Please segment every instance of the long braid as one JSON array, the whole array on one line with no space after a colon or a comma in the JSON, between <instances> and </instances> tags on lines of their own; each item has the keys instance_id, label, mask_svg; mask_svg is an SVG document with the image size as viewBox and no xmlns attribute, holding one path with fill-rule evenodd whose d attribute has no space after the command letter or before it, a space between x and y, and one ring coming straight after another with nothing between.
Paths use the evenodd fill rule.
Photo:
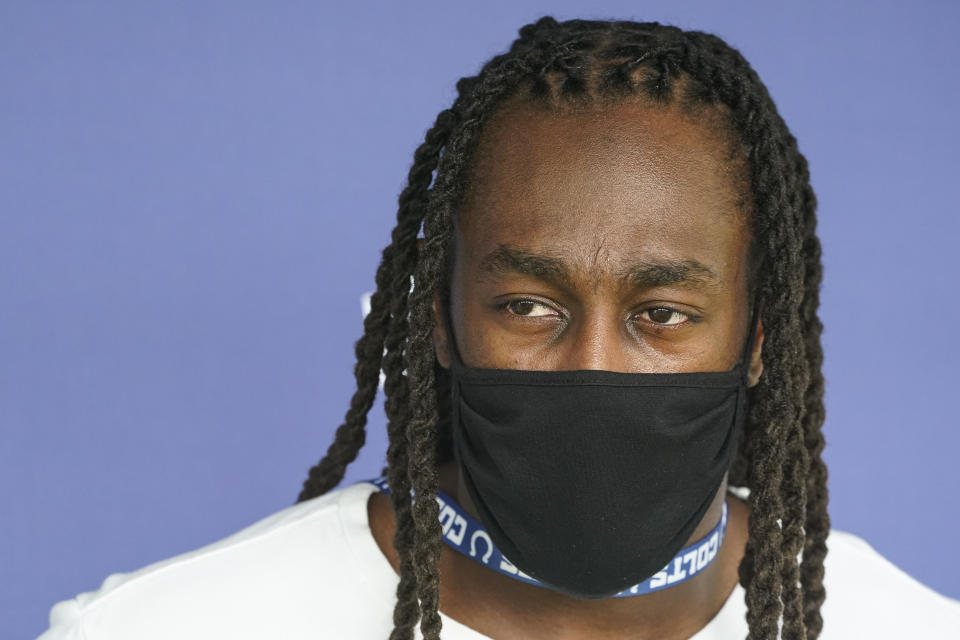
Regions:
<instances>
[{"instance_id":1,"label":"long braid","mask_svg":"<svg viewBox=\"0 0 960 640\"><path fill-rule=\"evenodd\" d=\"M809 184L809 177L796 170L795 161L786 173L791 201L791 209L796 217L797 241L801 246L790 253L798 257L794 268L800 275L797 285L801 295L795 315L798 335L803 345L803 357L797 359L798 367L796 386L800 391L795 397L796 417L787 432L785 476L789 490L784 492L785 516L783 526L784 536L782 581L785 586L784 636L790 640L805 640L809 634L805 622L805 591L801 582L802 570L799 559L806 545L808 490L807 484L810 468L810 455L806 443L806 399L812 375L806 335L804 306L808 304L807 266L803 258L809 236L808 229L807 191L812 194ZM785 139L785 161L789 163L800 156L795 139L783 125L782 134Z\"/></svg>"},{"instance_id":2,"label":"long braid","mask_svg":"<svg viewBox=\"0 0 960 640\"><path fill-rule=\"evenodd\" d=\"M809 467L809 455L805 448L802 417L799 415L785 426L786 430L784 441L784 474L783 491L784 515L782 523L782 549L783 565L781 569L782 595L784 606L783 636L790 640L805 640L806 634L804 622L804 599L800 583L800 572L799 558L805 544L806 508L807 503L806 478ZM802 381L797 386L802 389L807 387Z\"/></svg>"},{"instance_id":3,"label":"long braid","mask_svg":"<svg viewBox=\"0 0 960 640\"><path fill-rule=\"evenodd\" d=\"M418 211L424 200L441 150L446 141L444 136L438 135L440 128L439 123L427 133L425 142L415 152L414 163L408 174L408 184L398 197L397 225L392 233L391 244L385 248L375 277L376 289L371 297L371 309L364 321L364 333L355 346L356 365L354 370L357 386L344 422L337 430L334 441L318 464L310 469L297 503L326 493L341 481L347 467L356 457L365 440L365 428L367 417L377 392L387 330L391 317L391 302L399 297L406 298L406 292L396 288L397 279L393 277L395 257L398 251L408 251L415 243L423 213ZM437 118L438 122L449 117L449 112L444 112ZM448 133L450 127L444 127L444 133Z\"/></svg>"},{"instance_id":4,"label":"long braid","mask_svg":"<svg viewBox=\"0 0 960 640\"><path fill-rule=\"evenodd\" d=\"M823 352L820 339L823 326L817 314L823 269L821 259L821 245L816 233L816 197L809 183L809 169L805 158L798 152L794 171L803 187L802 209L804 214L805 295L802 307L806 352L810 368L810 380L804 400L804 444L809 456L809 467L806 479L806 540L804 545L801 583L804 594L804 619L808 640L817 640L824 624L819 610L826 596L823 584L823 561L827 553L826 540L830 527L830 521L827 509L827 468L821 457L825 442L821 427L825 419L824 394L824 380L822 372Z\"/></svg>"},{"instance_id":5,"label":"long braid","mask_svg":"<svg viewBox=\"0 0 960 640\"><path fill-rule=\"evenodd\" d=\"M749 638L755 639L776 637L781 608L782 574L784 560L782 552L782 531L778 522L784 518L781 486L786 431L784 422L792 418L792 407L789 399L791 378L785 357L765 363L764 374L755 394L765 396L766 402L752 403L750 410L750 426L757 426L750 435L752 459L749 472L750 504L749 537L746 551L752 572L746 585L747 618L750 630ZM765 350L779 354L788 353L794 342L783 326L790 319L781 315L784 307L789 307L789 288L762 283L759 292L763 302L765 330ZM764 166L757 168L757 161L772 160L769 145L759 141L751 148L754 190L765 195L756 198L773 200L770 210L758 201L758 211L773 210L783 205L776 188L763 192L760 187L771 174ZM781 226L767 241L767 253L780 258L776 250L789 240ZM785 271L785 265L779 259L771 261L770 270Z\"/></svg>"},{"instance_id":6,"label":"long braid","mask_svg":"<svg viewBox=\"0 0 960 640\"><path fill-rule=\"evenodd\" d=\"M358 348L358 392L327 458L333 458L310 485L329 488L342 478L344 466L356 456L357 436L373 398L369 386L372 370L378 373L382 357L387 376L388 472L398 527L394 542L401 560L393 639L409 638L418 618L425 640L440 637L438 561L442 542L436 500L438 463L448 458L449 428L437 394L447 381L437 368L431 340L433 295L445 292L454 217L465 189L474 148L486 122L508 97L523 94L548 106L640 94L663 105L681 95L685 109L704 105L722 110L743 151L750 189L751 265L748 280L763 305L765 369L758 384L748 392L751 410L730 479L750 487L749 539L739 578L745 589L750 639L775 638L782 612L784 637L816 639L822 627L823 567L829 523L826 508L826 470L822 461L823 384L819 318L820 247L815 235L815 203L806 163L761 81L740 54L714 36L650 23L571 21L562 23L547 17L524 27L508 52L490 60L477 76L460 79L457 98L418 151L393 238L378 272L375 303ZM422 219L424 236L419 252L414 237ZM415 288L410 292L409 274L414 273ZM434 168L437 180L428 187Z\"/></svg>"},{"instance_id":7,"label":"long braid","mask_svg":"<svg viewBox=\"0 0 960 640\"><path fill-rule=\"evenodd\" d=\"M421 186L406 234L402 239L403 250L397 253L392 287L403 294L397 296L391 309L391 325L385 342L386 356L384 361L386 402L385 408L388 419L389 444L387 455L387 476L392 487L391 498L397 524L393 543L398 552L400 573L394 617L395 628L391 637L397 640L410 637L419 617L417 599L413 551L415 539L411 517L412 503L410 493L411 486L408 465L409 457L404 435L409 421L409 388L407 376L404 372L409 324L408 315L410 280L417 258L417 238L425 212L427 189L454 125L455 117L450 109L439 114L424 143L415 154L415 172L411 171L410 182Z\"/></svg>"},{"instance_id":8,"label":"long braid","mask_svg":"<svg viewBox=\"0 0 960 640\"><path fill-rule=\"evenodd\" d=\"M785 346L780 348L771 341L772 352L780 355L769 379L782 375L783 402L779 404L775 420L780 423L776 449L781 453L782 469L773 470L773 474L780 474L781 525L767 521L766 526L779 530L767 536L756 550L753 566L766 566L767 559L779 556L781 563L778 589L783 606L783 637L799 640L805 637L803 621L803 597L799 587L800 572L797 560L804 544L806 497L805 478L809 460L803 447L803 394L809 379L799 310L803 289L803 271L800 253L802 223L800 219L799 193L794 174L790 171L789 134L780 122L765 122L754 118L758 130L772 132L769 148L755 147L758 156L752 164L774 170L769 177L773 182L768 189L756 189L760 193L776 193L779 201L771 204L767 210L778 213L787 223L775 227L784 234L772 233L770 237L780 249L771 268L776 272L772 281L779 285L780 301L769 306L776 311L769 314L771 334L784 338ZM763 613L756 637L768 637L774 630L775 616ZM769 463L758 453L753 462L757 469ZM758 591L762 588L756 578L747 588ZM766 485L759 477L757 485ZM777 318L776 309L784 312Z\"/></svg>"},{"instance_id":9,"label":"long braid","mask_svg":"<svg viewBox=\"0 0 960 640\"><path fill-rule=\"evenodd\" d=\"M368 413L376 396L386 330L389 319L390 290L385 286L390 279L392 244L384 250L382 260L376 275L377 289L371 298L371 309L364 321L364 334L355 346L356 364L354 370L357 388L353 395L343 424L337 429L334 441L320 462L310 469L296 503L322 495L337 485L343 478L347 465L354 460L365 441L365 429Z\"/></svg>"},{"instance_id":10,"label":"long braid","mask_svg":"<svg viewBox=\"0 0 960 640\"><path fill-rule=\"evenodd\" d=\"M438 612L439 594L437 567L441 550L439 508L436 499L439 483L436 460L437 404L434 383L434 362L423 355L432 354L431 345L433 324L432 311L432 292L441 272L442 235L434 235L435 226L427 222L424 227L425 239L415 276L416 287L411 300L411 331L407 364L408 375L411 382L411 412L406 431L406 441L409 452L408 471L415 496L412 515L414 530L413 564L417 596L420 604L421 632L427 640L438 638L441 624Z\"/></svg>"}]
</instances>

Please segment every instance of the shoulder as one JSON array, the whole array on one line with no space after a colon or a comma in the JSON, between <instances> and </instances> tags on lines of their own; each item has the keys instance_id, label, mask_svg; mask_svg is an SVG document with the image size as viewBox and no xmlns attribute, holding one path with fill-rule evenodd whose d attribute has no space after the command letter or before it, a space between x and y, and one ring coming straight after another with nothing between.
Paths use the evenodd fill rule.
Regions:
<instances>
[{"instance_id":1,"label":"shoulder","mask_svg":"<svg viewBox=\"0 0 960 640\"><path fill-rule=\"evenodd\" d=\"M828 552L825 561L825 580L826 598L822 610L824 622L823 639L855 637L941 639L960 637L960 603L937 593L911 577L883 557L864 540L852 534L834 530L828 537Z\"/></svg>"},{"instance_id":2,"label":"shoulder","mask_svg":"<svg viewBox=\"0 0 960 640\"><path fill-rule=\"evenodd\" d=\"M90 640L229 637L237 640L268 637L305 638L337 632L340 637L380 637L390 632L396 577L369 533L366 505L374 486L360 483L281 510L228 537L204 547L130 572L109 575L99 589L56 604L50 612L50 628L39 640L85 639Z\"/></svg>"},{"instance_id":3,"label":"shoulder","mask_svg":"<svg viewBox=\"0 0 960 640\"><path fill-rule=\"evenodd\" d=\"M944 597L918 582L884 558L864 540L850 533L834 530L828 536L824 583L826 599L821 610L824 625L820 640L847 640L851 638L868 638L872 640L955 640L960 637L960 602ZM694 639L699 640L719 640L746 636L748 632L744 589L738 584L719 613Z\"/></svg>"}]
</instances>

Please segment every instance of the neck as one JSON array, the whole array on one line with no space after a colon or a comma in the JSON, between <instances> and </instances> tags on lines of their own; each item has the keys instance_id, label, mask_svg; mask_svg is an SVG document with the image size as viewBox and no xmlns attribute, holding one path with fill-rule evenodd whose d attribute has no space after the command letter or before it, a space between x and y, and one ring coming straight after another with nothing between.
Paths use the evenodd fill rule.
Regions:
<instances>
[{"instance_id":1,"label":"neck","mask_svg":"<svg viewBox=\"0 0 960 640\"><path fill-rule=\"evenodd\" d=\"M694 578L669 588L646 595L604 600L581 600L544 588L517 581L488 569L444 545L440 562L440 610L446 615L490 637L505 640L516 638L592 638L688 638L705 626L722 607L737 583L738 568L747 538L747 510L745 504L730 496L727 535L715 560ZM376 493L380 497L370 501L371 527L379 545L396 571L398 564L392 542L394 524L388 498ZM456 500L471 515L478 516L454 463L440 469L441 489ZM719 520L726 495L725 481L702 521L691 537L692 542L704 536Z\"/></svg>"}]
</instances>

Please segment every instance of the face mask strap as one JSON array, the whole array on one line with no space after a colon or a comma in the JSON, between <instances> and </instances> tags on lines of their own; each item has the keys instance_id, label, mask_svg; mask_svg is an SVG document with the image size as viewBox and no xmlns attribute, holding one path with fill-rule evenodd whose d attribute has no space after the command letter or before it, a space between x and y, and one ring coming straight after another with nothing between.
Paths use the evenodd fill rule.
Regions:
<instances>
[{"instance_id":1,"label":"face mask strap","mask_svg":"<svg viewBox=\"0 0 960 640\"><path fill-rule=\"evenodd\" d=\"M753 306L753 311L748 328L748 334L744 350L741 356L740 362L743 366L743 375L745 381L749 374L749 369L753 348L758 330L758 322L762 305L760 301L755 299Z\"/></svg>"}]
</instances>

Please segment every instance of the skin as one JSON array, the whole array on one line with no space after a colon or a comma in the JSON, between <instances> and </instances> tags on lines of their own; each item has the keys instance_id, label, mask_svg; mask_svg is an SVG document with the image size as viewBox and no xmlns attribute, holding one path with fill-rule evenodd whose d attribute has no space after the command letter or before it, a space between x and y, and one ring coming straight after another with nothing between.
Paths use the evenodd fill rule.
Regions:
<instances>
[{"instance_id":1,"label":"skin","mask_svg":"<svg viewBox=\"0 0 960 640\"><path fill-rule=\"evenodd\" d=\"M744 348L748 326L747 255L749 232L745 225L742 168L709 113L692 117L678 107L655 106L640 97L609 106L560 112L520 100L511 100L493 117L481 136L456 230L450 304L451 320L459 352L467 366L540 370L600 369L621 372L686 372L731 370ZM747 537L747 506L730 495L725 478L690 543L702 537L719 521L724 498L731 507L727 535L715 562L694 578L664 591L630 598L584 601L515 581L487 569L444 546L440 562L440 611L487 636L501 640L551 638L690 638L718 612L734 588ZM391 542L395 526L389 499L375 492L368 506L373 536L396 571L399 565ZM455 462L441 468L441 487L476 517ZM439 301L435 301L434 347L440 364L449 367L450 344ZM754 386L762 373L762 321L750 357L749 385Z\"/></svg>"}]
</instances>

